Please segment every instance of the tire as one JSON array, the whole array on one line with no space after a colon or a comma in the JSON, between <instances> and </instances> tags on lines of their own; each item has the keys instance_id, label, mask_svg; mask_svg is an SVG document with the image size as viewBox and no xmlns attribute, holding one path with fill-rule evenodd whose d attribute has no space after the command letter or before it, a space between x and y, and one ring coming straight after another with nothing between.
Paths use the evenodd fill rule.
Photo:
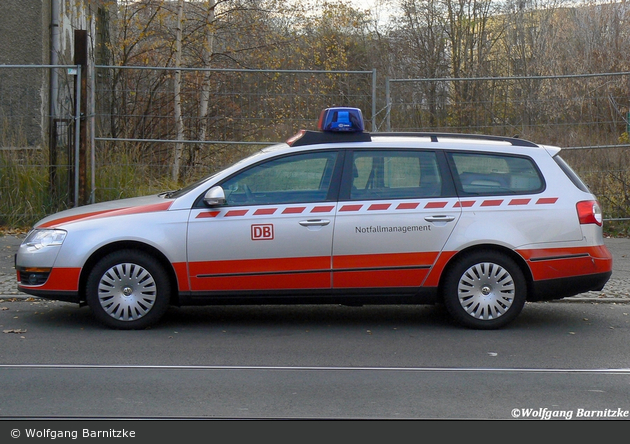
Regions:
<instances>
[{"instance_id":1,"label":"tire","mask_svg":"<svg viewBox=\"0 0 630 444\"><path fill-rule=\"evenodd\" d=\"M101 259L94 267L88 277L86 287L86 300L96 318L105 325L111 328L129 330L146 328L156 323L165 313L169 306L171 288L167 273L159 262L147 253L134 250L120 250L109 254Z\"/></svg>"},{"instance_id":2,"label":"tire","mask_svg":"<svg viewBox=\"0 0 630 444\"><path fill-rule=\"evenodd\" d=\"M445 306L454 320L465 327L477 329L496 329L504 326L511 322L520 314L526 301L527 285L522 271L512 259L503 253L489 250L475 252L456 261L447 273L443 289L443 297Z\"/></svg>"}]
</instances>

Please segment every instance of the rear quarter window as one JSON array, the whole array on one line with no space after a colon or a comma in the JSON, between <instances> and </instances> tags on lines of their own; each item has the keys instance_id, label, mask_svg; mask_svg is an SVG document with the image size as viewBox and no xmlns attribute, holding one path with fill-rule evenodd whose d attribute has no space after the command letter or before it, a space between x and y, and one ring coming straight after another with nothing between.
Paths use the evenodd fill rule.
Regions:
<instances>
[{"instance_id":1,"label":"rear quarter window","mask_svg":"<svg viewBox=\"0 0 630 444\"><path fill-rule=\"evenodd\" d=\"M526 194L538 193L544 189L544 181L539 170L530 158L511 155L479 153L463 153L453 152L448 154L456 179L460 193L466 195Z\"/></svg>"},{"instance_id":2,"label":"rear quarter window","mask_svg":"<svg viewBox=\"0 0 630 444\"><path fill-rule=\"evenodd\" d=\"M590 193L590 191L587 186L574 171L566 162L565 160L558 155L552 157L562 170L576 187L582 191Z\"/></svg>"}]
</instances>

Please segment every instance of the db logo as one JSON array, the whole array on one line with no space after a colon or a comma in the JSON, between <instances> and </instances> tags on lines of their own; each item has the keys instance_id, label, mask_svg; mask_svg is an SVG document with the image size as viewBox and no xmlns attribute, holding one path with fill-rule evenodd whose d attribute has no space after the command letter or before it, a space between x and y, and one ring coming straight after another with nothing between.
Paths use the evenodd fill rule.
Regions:
<instances>
[{"instance_id":1,"label":"db logo","mask_svg":"<svg viewBox=\"0 0 630 444\"><path fill-rule=\"evenodd\" d=\"M264 225L261 224L257 225L251 225L251 236L252 240L274 240L274 232L272 224L266 224Z\"/></svg>"}]
</instances>

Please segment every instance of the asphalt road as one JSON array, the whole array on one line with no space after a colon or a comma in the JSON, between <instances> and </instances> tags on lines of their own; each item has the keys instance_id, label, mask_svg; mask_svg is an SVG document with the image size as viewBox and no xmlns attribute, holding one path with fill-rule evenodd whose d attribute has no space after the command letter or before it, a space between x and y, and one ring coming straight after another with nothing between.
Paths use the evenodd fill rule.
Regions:
<instances>
[{"instance_id":1,"label":"asphalt road","mask_svg":"<svg viewBox=\"0 0 630 444\"><path fill-rule=\"evenodd\" d=\"M0 298L0 375L4 384L0 394L0 419L79 418L350 419L547 419L620 419L611 415L630 414L630 308L625 287L630 241L613 239L609 245L616 259L611 288L558 302L528 303L515 322L499 331L475 331L454 326L441 306L387 306L345 307L341 306L191 307L171 309L159 325L144 331L113 331L96 324L88 307L11 295ZM12 256L11 247L0 244L3 259ZM0 270L8 269L14 279L12 265L3 260Z\"/></svg>"},{"instance_id":2,"label":"asphalt road","mask_svg":"<svg viewBox=\"0 0 630 444\"><path fill-rule=\"evenodd\" d=\"M0 370L4 388L0 393L0 418L157 418L301 419L512 419L546 409L577 416L580 411L630 410L630 305L626 303L529 303L518 320L500 331L472 331L454 326L440 307L213 307L173 309L159 326L143 331L111 331L96 325L87 308L80 309L64 303L24 301L0 304L1 341Z\"/></svg>"}]
</instances>

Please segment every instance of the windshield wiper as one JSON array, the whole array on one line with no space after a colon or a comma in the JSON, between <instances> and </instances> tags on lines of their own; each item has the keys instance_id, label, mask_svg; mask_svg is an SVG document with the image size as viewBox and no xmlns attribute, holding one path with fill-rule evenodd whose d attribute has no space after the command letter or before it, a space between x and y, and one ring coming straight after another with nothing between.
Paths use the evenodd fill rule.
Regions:
<instances>
[{"instance_id":1,"label":"windshield wiper","mask_svg":"<svg viewBox=\"0 0 630 444\"><path fill-rule=\"evenodd\" d=\"M176 193L182 189L180 187L180 189L163 192L158 194L158 197L170 198Z\"/></svg>"}]
</instances>

